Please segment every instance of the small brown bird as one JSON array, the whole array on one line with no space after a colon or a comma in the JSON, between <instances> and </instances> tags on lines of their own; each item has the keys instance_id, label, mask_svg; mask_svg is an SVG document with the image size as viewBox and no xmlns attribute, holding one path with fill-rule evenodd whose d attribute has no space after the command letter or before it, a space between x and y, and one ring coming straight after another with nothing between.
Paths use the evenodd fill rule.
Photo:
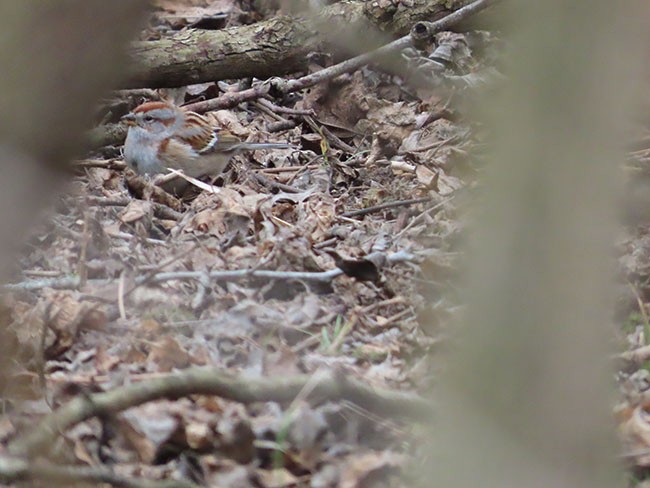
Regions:
<instances>
[{"instance_id":1,"label":"small brown bird","mask_svg":"<svg viewBox=\"0 0 650 488\"><path fill-rule=\"evenodd\" d=\"M222 130L213 126L206 117L165 102L146 102L121 118L129 127L124 147L125 162L137 173L151 175L167 173L167 168L177 169L192 177L207 175L215 175L223 171L229 161L236 153L246 150L291 148L287 143L255 143L243 142L227 130Z\"/></svg>"}]
</instances>

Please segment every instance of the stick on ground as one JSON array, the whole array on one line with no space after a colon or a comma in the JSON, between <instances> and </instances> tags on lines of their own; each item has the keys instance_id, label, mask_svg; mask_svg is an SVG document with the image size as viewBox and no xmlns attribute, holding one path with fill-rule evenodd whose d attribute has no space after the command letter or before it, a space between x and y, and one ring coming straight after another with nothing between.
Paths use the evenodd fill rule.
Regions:
<instances>
[{"instance_id":1,"label":"stick on ground","mask_svg":"<svg viewBox=\"0 0 650 488\"><path fill-rule=\"evenodd\" d=\"M121 387L108 392L76 398L42 419L34 428L11 442L8 448L11 454L20 456L41 453L54 443L60 433L85 420L100 415L113 415L126 409L148 402L161 399L176 399L194 394L213 395L246 404L271 401L284 403L291 402L303 389L308 382L314 386L310 398L312 402L347 400L376 414L396 416L426 422L430 421L430 407L427 401L413 394L373 388L342 374L324 373L317 378L307 375L302 376L269 378L238 376L213 368L192 368L181 372L142 383Z\"/></svg>"}]
</instances>

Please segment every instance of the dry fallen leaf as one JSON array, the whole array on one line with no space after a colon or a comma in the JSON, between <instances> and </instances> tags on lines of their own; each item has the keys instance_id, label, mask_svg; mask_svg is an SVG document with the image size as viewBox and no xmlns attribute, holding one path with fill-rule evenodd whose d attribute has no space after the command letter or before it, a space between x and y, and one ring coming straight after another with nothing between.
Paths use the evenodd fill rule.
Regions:
<instances>
[{"instance_id":1,"label":"dry fallen leaf","mask_svg":"<svg viewBox=\"0 0 650 488\"><path fill-rule=\"evenodd\" d=\"M152 216L152 203L148 201L140 200L132 200L120 215L119 218L124 223L131 223L140 219L146 216Z\"/></svg>"},{"instance_id":2,"label":"dry fallen leaf","mask_svg":"<svg viewBox=\"0 0 650 488\"><path fill-rule=\"evenodd\" d=\"M438 188L437 182L439 173L433 171L423 165L418 165L415 172L419 182L427 189L432 189L438 192Z\"/></svg>"},{"instance_id":3,"label":"dry fallen leaf","mask_svg":"<svg viewBox=\"0 0 650 488\"><path fill-rule=\"evenodd\" d=\"M267 470L261 469L257 470L257 475L259 476L260 480L265 488L281 488L294 486L299 479L285 468L277 468L279 469Z\"/></svg>"},{"instance_id":4,"label":"dry fallen leaf","mask_svg":"<svg viewBox=\"0 0 650 488\"><path fill-rule=\"evenodd\" d=\"M633 455L635 465L641 467L650 467L650 413L641 406L637 406L631 412L630 417L619 426L619 434L624 444L629 452L639 454Z\"/></svg>"},{"instance_id":5,"label":"dry fallen leaf","mask_svg":"<svg viewBox=\"0 0 650 488\"><path fill-rule=\"evenodd\" d=\"M157 365L159 371L164 372L169 372L175 369L182 369L191 365L191 357L187 351L179 345L179 344L172 336L168 335L160 339L152 345L148 360Z\"/></svg>"},{"instance_id":6,"label":"dry fallen leaf","mask_svg":"<svg viewBox=\"0 0 650 488\"><path fill-rule=\"evenodd\" d=\"M380 452L368 452L360 454L354 454L348 458L341 476L340 488L356 488L362 486L373 486L377 483L384 481L389 475L399 475L399 469L403 464L405 460L404 456L390 451L382 451Z\"/></svg>"},{"instance_id":7,"label":"dry fallen leaf","mask_svg":"<svg viewBox=\"0 0 650 488\"><path fill-rule=\"evenodd\" d=\"M46 294L46 298L50 305L48 309L46 318L47 328L54 335L47 340L45 352L46 357L56 357L69 349L74 342L80 329L88 329L101 330L107 321L103 311L96 309L90 302L81 301L77 293L69 291L53 291Z\"/></svg>"},{"instance_id":8,"label":"dry fallen leaf","mask_svg":"<svg viewBox=\"0 0 650 488\"><path fill-rule=\"evenodd\" d=\"M186 444L184 428L179 417L169 412L169 402L157 402L142 405L124 412L119 423L119 432L130 444L136 452L140 460L147 464L153 464L162 449L171 443L178 444Z\"/></svg>"}]
</instances>

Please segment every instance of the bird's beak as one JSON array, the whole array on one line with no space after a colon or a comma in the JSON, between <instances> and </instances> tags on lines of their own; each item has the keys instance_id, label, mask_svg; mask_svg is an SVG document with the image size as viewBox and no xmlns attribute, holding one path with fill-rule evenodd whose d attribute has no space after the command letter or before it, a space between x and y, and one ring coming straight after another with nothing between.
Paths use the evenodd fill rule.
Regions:
<instances>
[{"instance_id":1,"label":"bird's beak","mask_svg":"<svg viewBox=\"0 0 650 488\"><path fill-rule=\"evenodd\" d=\"M123 123L128 126L135 126L136 124L136 119L134 114L133 113L129 113L121 117L122 124Z\"/></svg>"}]
</instances>

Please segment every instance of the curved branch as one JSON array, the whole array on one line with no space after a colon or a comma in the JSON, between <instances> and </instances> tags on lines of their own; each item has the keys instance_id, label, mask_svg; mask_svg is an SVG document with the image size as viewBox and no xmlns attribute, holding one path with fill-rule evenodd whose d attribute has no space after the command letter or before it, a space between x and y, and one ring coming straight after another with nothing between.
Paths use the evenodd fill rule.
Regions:
<instances>
[{"instance_id":1,"label":"curved branch","mask_svg":"<svg viewBox=\"0 0 650 488\"><path fill-rule=\"evenodd\" d=\"M78 397L43 418L41 422L23 436L17 438L7 447L12 455L28 455L44 452L60 433L83 421L96 416L110 415L147 402L163 399L176 399L194 394L213 395L246 404L271 401L285 403L293 401L307 385L311 386L308 400L314 403L326 401L346 400L376 414L397 416L418 421L430 421L430 406L427 401L413 394L373 388L345 375L328 372L320 374L316 377L307 375L290 377L258 378L230 374L216 368L192 368L185 371L150 380L146 382L120 387L108 392Z\"/></svg>"}]
</instances>

